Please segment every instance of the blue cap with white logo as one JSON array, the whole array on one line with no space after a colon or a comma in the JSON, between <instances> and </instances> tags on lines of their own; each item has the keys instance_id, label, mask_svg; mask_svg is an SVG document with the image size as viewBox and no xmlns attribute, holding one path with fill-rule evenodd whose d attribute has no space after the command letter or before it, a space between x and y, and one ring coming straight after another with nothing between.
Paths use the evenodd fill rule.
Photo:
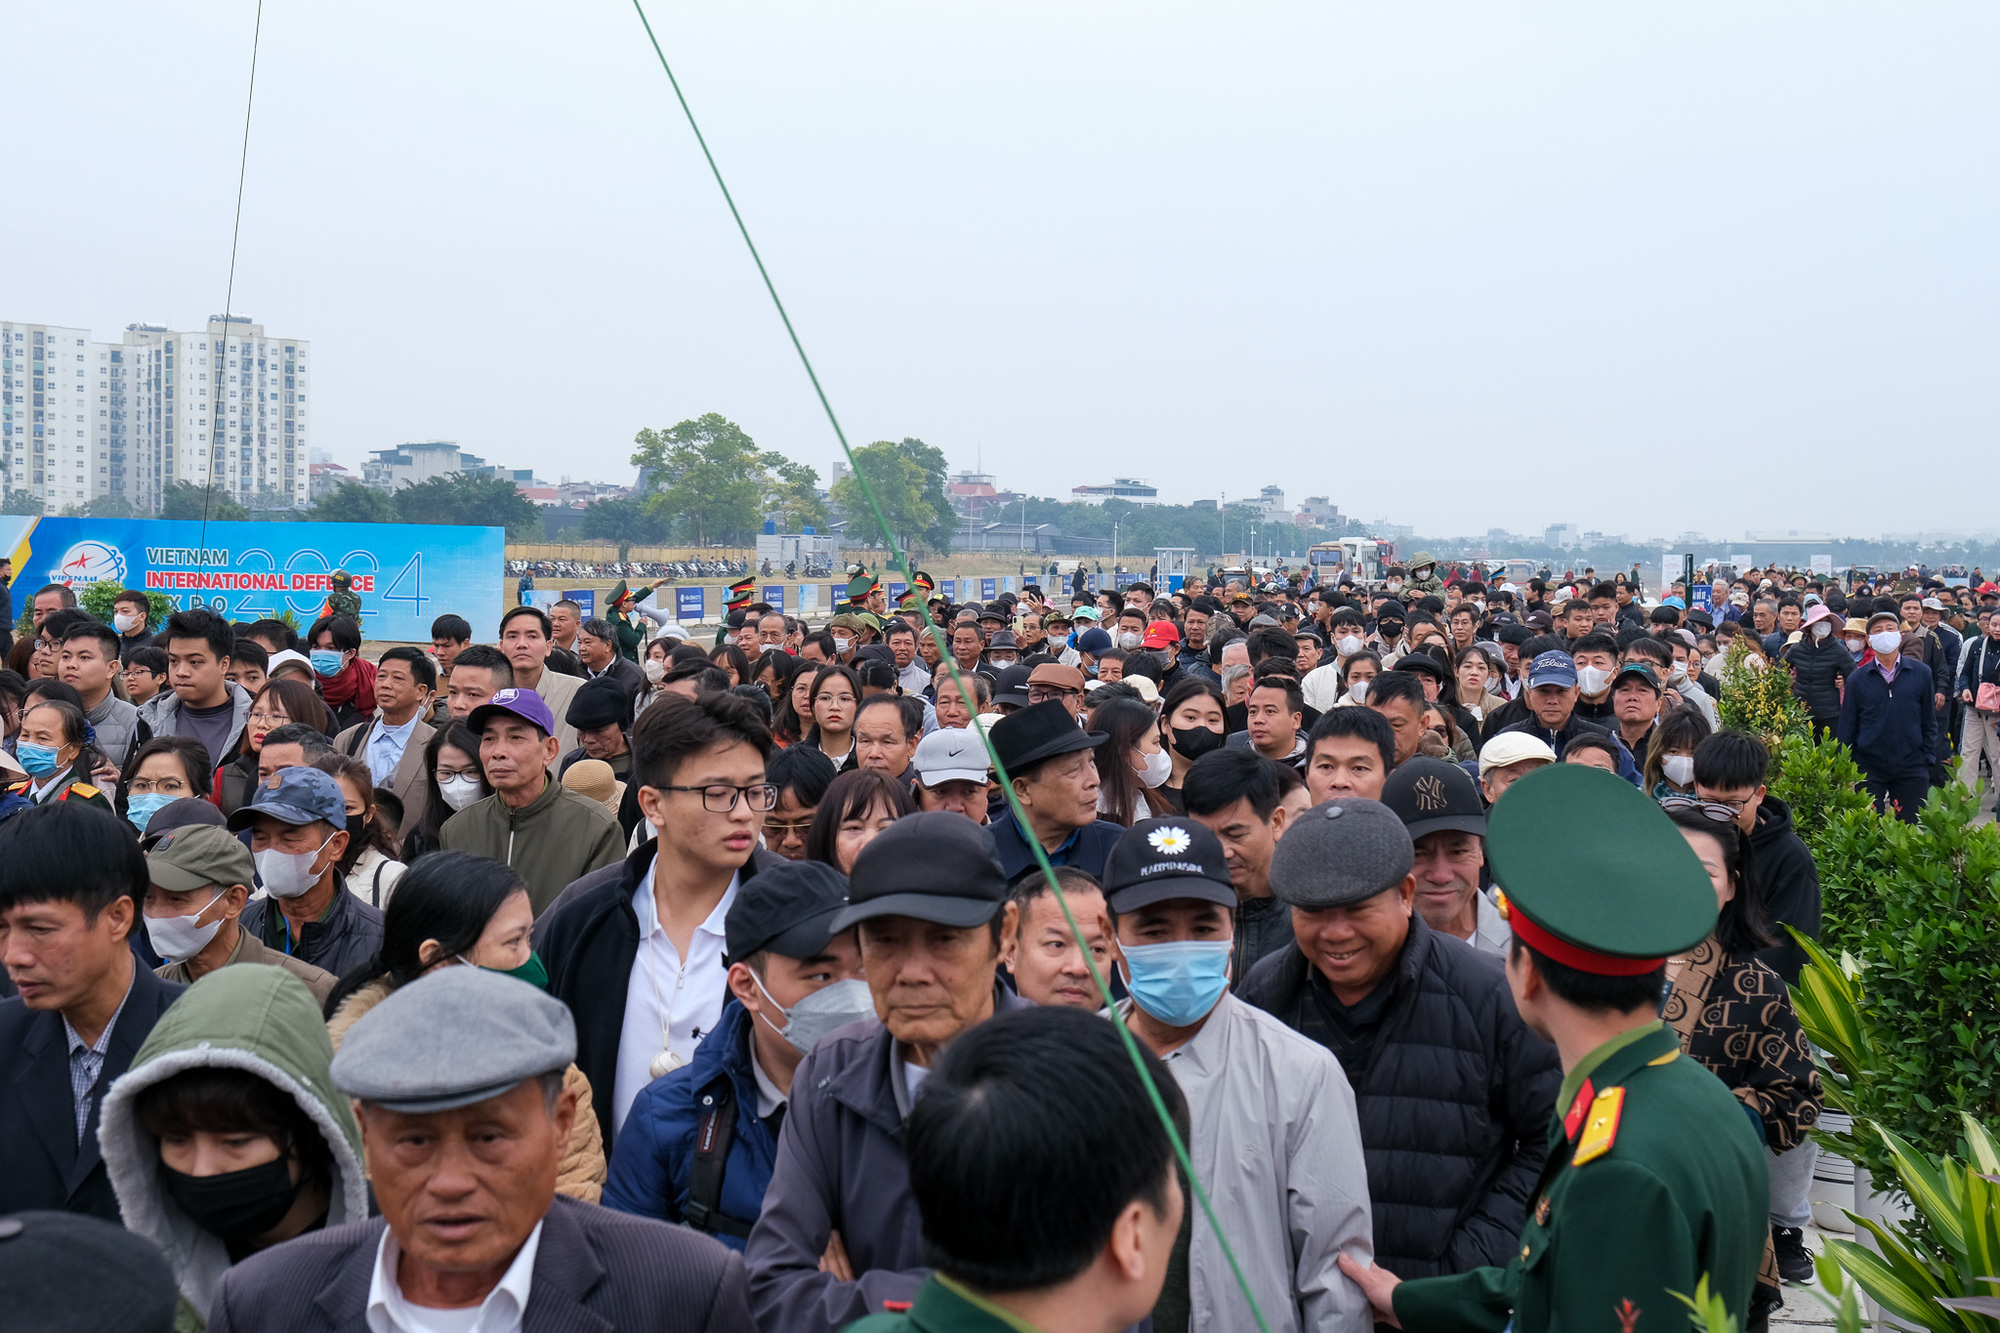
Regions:
<instances>
[{"instance_id":1,"label":"blue cap with white logo","mask_svg":"<svg viewBox=\"0 0 2000 1333\"><path fill-rule=\"evenodd\" d=\"M1577 685L1577 677L1574 659L1569 653L1554 650L1538 654L1532 661L1527 684L1529 688L1551 685L1568 687Z\"/></svg>"}]
</instances>

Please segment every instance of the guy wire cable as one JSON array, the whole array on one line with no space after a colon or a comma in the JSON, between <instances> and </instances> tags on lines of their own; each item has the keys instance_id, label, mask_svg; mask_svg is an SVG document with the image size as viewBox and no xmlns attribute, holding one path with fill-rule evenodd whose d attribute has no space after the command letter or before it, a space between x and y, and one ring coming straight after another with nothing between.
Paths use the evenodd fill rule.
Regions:
<instances>
[{"instance_id":1,"label":"guy wire cable","mask_svg":"<svg viewBox=\"0 0 2000 1333\"><path fill-rule=\"evenodd\" d=\"M223 311L225 357L232 327L233 283L237 257L241 212L247 169L247 155L254 98L255 77L261 33L261 13L263 0L257 0L239 171L225 301ZM198 549L206 550L206 530L215 483L215 464L220 451L216 442L222 433L225 414L221 398L223 357L215 357L215 422L211 433L208 466L203 492L202 525Z\"/></svg>"},{"instance_id":2,"label":"guy wire cable","mask_svg":"<svg viewBox=\"0 0 2000 1333\"><path fill-rule=\"evenodd\" d=\"M860 466L703 135L646 14L641 0L633 0L636 12L803 367L854 476L862 488L885 545L893 572L901 573L908 587L917 586L905 552L899 547L870 480ZM1151 1103L1168 1136L1181 1167L1262 1333L1270 1333L1269 1326L1191 1161L1186 1143L1180 1134L1125 1022L1113 1023L1127 1052L1146 1087ZM1036 838L1026 840L1051 892L1060 907L1107 1009L1116 1004L1104 976L1100 973L1044 849ZM1011 811L1024 829L1029 824L1008 775L984 729L975 725ZM924 623L963 698L973 699L941 633L925 607Z\"/></svg>"}]
</instances>

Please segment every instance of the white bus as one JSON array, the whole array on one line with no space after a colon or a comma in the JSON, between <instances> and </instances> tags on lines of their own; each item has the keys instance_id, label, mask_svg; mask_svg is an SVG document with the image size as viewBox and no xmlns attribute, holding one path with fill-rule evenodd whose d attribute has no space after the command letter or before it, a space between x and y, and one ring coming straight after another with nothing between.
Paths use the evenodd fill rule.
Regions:
<instances>
[{"instance_id":1,"label":"white bus","mask_svg":"<svg viewBox=\"0 0 2000 1333\"><path fill-rule=\"evenodd\" d=\"M1381 579L1383 569L1397 560L1394 543L1368 538L1343 538L1336 541L1316 544L1309 548L1307 559L1316 583L1332 582L1342 575L1352 578L1359 584L1371 584Z\"/></svg>"}]
</instances>

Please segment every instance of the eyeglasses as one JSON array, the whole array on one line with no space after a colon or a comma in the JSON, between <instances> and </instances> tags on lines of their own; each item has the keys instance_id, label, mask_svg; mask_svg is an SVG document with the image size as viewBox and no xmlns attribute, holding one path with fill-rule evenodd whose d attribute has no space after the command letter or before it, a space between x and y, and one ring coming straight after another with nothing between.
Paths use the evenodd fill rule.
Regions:
<instances>
[{"instance_id":1,"label":"eyeglasses","mask_svg":"<svg viewBox=\"0 0 2000 1333\"><path fill-rule=\"evenodd\" d=\"M1031 703L1035 703L1072 698L1077 696L1080 692L1072 689L1044 686L1030 686L1027 692L1027 697Z\"/></svg>"},{"instance_id":2,"label":"eyeglasses","mask_svg":"<svg viewBox=\"0 0 2000 1333\"><path fill-rule=\"evenodd\" d=\"M287 724L291 719L284 715L253 711L248 715L247 720L250 725L264 725L274 729L279 726Z\"/></svg>"},{"instance_id":3,"label":"eyeglasses","mask_svg":"<svg viewBox=\"0 0 2000 1333\"><path fill-rule=\"evenodd\" d=\"M701 794L704 809L712 813L728 813L734 810L740 797L746 800L750 810L760 813L771 811L777 803L779 788L773 784L765 783L742 787L717 784L700 786L678 785L659 785L652 789L665 792L697 792Z\"/></svg>"},{"instance_id":4,"label":"eyeglasses","mask_svg":"<svg viewBox=\"0 0 2000 1333\"><path fill-rule=\"evenodd\" d=\"M804 836L809 830L813 822L812 817L791 821L766 819L762 826L767 836L782 840L794 836Z\"/></svg>"},{"instance_id":5,"label":"eyeglasses","mask_svg":"<svg viewBox=\"0 0 2000 1333\"><path fill-rule=\"evenodd\" d=\"M1738 808L1729 804L1680 795L1670 795L1659 799L1661 809L1669 813L1692 811L1709 820L1721 824L1735 823L1741 812Z\"/></svg>"}]
</instances>

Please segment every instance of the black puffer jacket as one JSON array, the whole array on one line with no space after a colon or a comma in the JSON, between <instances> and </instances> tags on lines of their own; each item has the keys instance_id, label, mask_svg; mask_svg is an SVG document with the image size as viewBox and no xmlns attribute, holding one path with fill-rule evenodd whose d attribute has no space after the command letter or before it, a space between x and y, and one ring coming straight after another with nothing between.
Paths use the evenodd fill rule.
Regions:
<instances>
[{"instance_id":1,"label":"black puffer jacket","mask_svg":"<svg viewBox=\"0 0 2000 1333\"><path fill-rule=\"evenodd\" d=\"M1805 703L1813 719L1829 725L1839 717L1841 704L1841 684L1854 668L1854 660L1844 644L1832 636L1817 642L1809 635L1785 650L1783 657L1793 670L1793 692Z\"/></svg>"},{"instance_id":2,"label":"black puffer jacket","mask_svg":"<svg viewBox=\"0 0 2000 1333\"><path fill-rule=\"evenodd\" d=\"M1561 1075L1555 1048L1526 1029L1510 996L1501 960L1434 932L1415 914L1402 955L1387 984L1396 988L1367 1060L1345 1070L1355 1096L1369 1182L1377 1263L1405 1278L1460 1273L1485 1265L1505 1266L1515 1255L1527 1204L1545 1159L1548 1128ZM1297 947L1266 958L1254 968L1239 995L1309 1036L1325 1026L1309 989L1308 961Z\"/></svg>"}]
</instances>

